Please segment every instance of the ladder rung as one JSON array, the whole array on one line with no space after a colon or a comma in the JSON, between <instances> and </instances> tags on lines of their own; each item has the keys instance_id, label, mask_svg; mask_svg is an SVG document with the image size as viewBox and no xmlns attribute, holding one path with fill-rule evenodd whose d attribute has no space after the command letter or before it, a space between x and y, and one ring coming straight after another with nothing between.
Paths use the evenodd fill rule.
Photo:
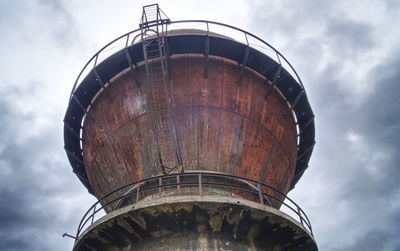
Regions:
<instances>
[{"instance_id":1,"label":"ladder rung","mask_svg":"<svg viewBox=\"0 0 400 251\"><path fill-rule=\"evenodd\" d=\"M157 40L155 39L153 40L148 40L148 44L146 44L146 50L152 49L153 50L159 50L159 44Z\"/></svg>"},{"instance_id":2,"label":"ladder rung","mask_svg":"<svg viewBox=\"0 0 400 251\"><path fill-rule=\"evenodd\" d=\"M161 142L158 143L160 147L169 146L173 145L172 144L172 142L160 143Z\"/></svg>"},{"instance_id":3,"label":"ladder rung","mask_svg":"<svg viewBox=\"0 0 400 251\"><path fill-rule=\"evenodd\" d=\"M168 136L168 138L164 137L159 137L159 140L162 141L168 142L172 142L172 138L171 140ZM172 144L173 143L169 144L172 145Z\"/></svg>"},{"instance_id":4,"label":"ladder rung","mask_svg":"<svg viewBox=\"0 0 400 251\"><path fill-rule=\"evenodd\" d=\"M157 54L158 58L161 54L160 55L159 51L152 51L150 52L146 52L146 53L148 57L151 56L156 56Z\"/></svg>"},{"instance_id":5,"label":"ladder rung","mask_svg":"<svg viewBox=\"0 0 400 251\"><path fill-rule=\"evenodd\" d=\"M160 51L158 46L153 48L149 46L147 46L146 51L146 53L151 53L155 52L159 53Z\"/></svg>"},{"instance_id":6,"label":"ladder rung","mask_svg":"<svg viewBox=\"0 0 400 251\"><path fill-rule=\"evenodd\" d=\"M162 74L156 74L154 75L155 74L151 75L151 78L154 79L158 79L159 80L164 79L164 75Z\"/></svg>"},{"instance_id":7,"label":"ladder rung","mask_svg":"<svg viewBox=\"0 0 400 251\"><path fill-rule=\"evenodd\" d=\"M162 75L161 78L152 78L153 81L156 82L164 79Z\"/></svg>"},{"instance_id":8,"label":"ladder rung","mask_svg":"<svg viewBox=\"0 0 400 251\"><path fill-rule=\"evenodd\" d=\"M167 93L164 91L160 92L154 92L151 94L156 95L163 95L161 94L165 95Z\"/></svg>"},{"instance_id":9,"label":"ladder rung","mask_svg":"<svg viewBox=\"0 0 400 251\"><path fill-rule=\"evenodd\" d=\"M163 155L162 156L162 157L167 158L174 158L176 154L175 153L175 149L172 147L167 148L172 150L169 151L165 151Z\"/></svg>"},{"instance_id":10,"label":"ladder rung","mask_svg":"<svg viewBox=\"0 0 400 251\"><path fill-rule=\"evenodd\" d=\"M156 73L151 75L152 79L164 79L164 75L161 73Z\"/></svg>"},{"instance_id":11,"label":"ladder rung","mask_svg":"<svg viewBox=\"0 0 400 251\"><path fill-rule=\"evenodd\" d=\"M163 101L165 102L167 98L166 95L161 95L163 94L157 95L152 94L154 95L152 95L153 101L161 100L165 100Z\"/></svg>"},{"instance_id":12,"label":"ladder rung","mask_svg":"<svg viewBox=\"0 0 400 251\"><path fill-rule=\"evenodd\" d=\"M151 76L151 80L154 80L155 83L154 84L160 83L158 84L164 84L163 81L160 80L164 80L164 76L162 75L158 76Z\"/></svg>"},{"instance_id":13,"label":"ladder rung","mask_svg":"<svg viewBox=\"0 0 400 251\"><path fill-rule=\"evenodd\" d=\"M172 142L168 142L166 143L159 143L159 146L162 147L166 146L170 147L172 144L173 146Z\"/></svg>"},{"instance_id":14,"label":"ladder rung","mask_svg":"<svg viewBox=\"0 0 400 251\"><path fill-rule=\"evenodd\" d=\"M146 58L151 59L159 58L161 56L149 56Z\"/></svg>"},{"instance_id":15,"label":"ladder rung","mask_svg":"<svg viewBox=\"0 0 400 251\"><path fill-rule=\"evenodd\" d=\"M150 59L159 58L160 56L158 53L156 54L147 54L147 58Z\"/></svg>"},{"instance_id":16,"label":"ladder rung","mask_svg":"<svg viewBox=\"0 0 400 251\"><path fill-rule=\"evenodd\" d=\"M169 109L168 106L155 106L153 110L156 111L160 112L167 111Z\"/></svg>"},{"instance_id":17,"label":"ladder rung","mask_svg":"<svg viewBox=\"0 0 400 251\"><path fill-rule=\"evenodd\" d=\"M166 99L167 98L166 93L167 92L152 92L152 96L159 99L162 98Z\"/></svg>"},{"instance_id":18,"label":"ladder rung","mask_svg":"<svg viewBox=\"0 0 400 251\"><path fill-rule=\"evenodd\" d=\"M169 103L165 102L165 99L153 99L153 103L154 105L158 105L159 106L168 104Z\"/></svg>"},{"instance_id":19,"label":"ladder rung","mask_svg":"<svg viewBox=\"0 0 400 251\"><path fill-rule=\"evenodd\" d=\"M159 106L168 106L168 102L164 102L166 101L162 102L154 102L153 101L154 105Z\"/></svg>"},{"instance_id":20,"label":"ladder rung","mask_svg":"<svg viewBox=\"0 0 400 251\"><path fill-rule=\"evenodd\" d=\"M166 154L167 152L167 155L173 155L174 153L174 146L172 142L172 141L168 144L160 144L159 142L159 146L161 150L162 149Z\"/></svg>"},{"instance_id":21,"label":"ladder rung","mask_svg":"<svg viewBox=\"0 0 400 251\"><path fill-rule=\"evenodd\" d=\"M174 146L171 143L170 145L160 146L159 147L160 151L162 152L162 156L167 157L174 156L174 151L169 151L169 149L173 149Z\"/></svg>"},{"instance_id":22,"label":"ladder rung","mask_svg":"<svg viewBox=\"0 0 400 251\"><path fill-rule=\"evenodd\" d=\"M151 81L152 89L157 88L165 87L164 86L164 80L163 78L159 78L157 79L151 79Z\"/></svg>"},{"instance_id":23,"label":"ladder rung","mask_svg":"<svg viewBox=\"0 0 400 251\"><path fill-rule=\"evenodd\" d=\"M160 57L162 55L157 51L153 51L151 52L150 52L146 54L148 57L151 56L156 56Z\"/></svg>"},{"instance_id":24,"label":"ladder rung","mask_svg":"<svg viewBox=\"0 0 400 251\"><path fill-rule=\"evenodd\" d=\"M168 106L164 107L154 107L154 111L161 112L167 111L168 110Z\"/></svg>"},{"instance_id":25,"label":"ladder rung","mask_svg":"<svg viewBox=\"0 0 400 251\"><path fill-rule=\"evenodd\" d=\"M157 92L152 92L152 97L162 97L167 98L166 93L167 92L161 91Z\"/></svg>"},{"instance_id":26,"label":"ladder rung","mask_svg":"<svg viewBox=\"0 0 400 251\"><path fill-rule=\"evenodd\" d=\"M152 79L152 89L159 88L163 88L164 86L164 80L163 78L159 79L161 78L157 79Z\"/></svg>"},{"instance_id":27,"label":"ladder rung","mask_svg":"<svg viewBox=\"0 0 400 251\"><path fill-rule=\"evenodd\" d=\"M158 85L152 85L152 86L151 90L155 93L153 94L158 93L166 93L164 86Z\"/></svg>"},{"instance_id":28,"label":"ladder rung","mask_svg":"<svg viewBox=\"0 0 400 251\"><path fill-rule=\"evenodd\" d=\"M159 136L158 138L162 140L171 140L171 137L169 136Z\"/></svg>"},{"instance_id":29,"label":"ladder rung","mask_svg":"<svg viewBox=\"0 0 400 251\"><path fill-rule=\"evenodd\" d=\"M158 137L162 139L167 139L171 138L171 135L167 134L169 135L164 134L166 135L162 135Z\"/></svg>"},{"instance_id":30,"label":"ladder rung","mask_svg":"<svg viewBox=\"0 0 400 251\"><path fill-rule=\"evenodd\" d=\"M153 81L151 84L151 90L155 92L166 91L166 89L164 85L164 81L158 80L160 81Z\"/></svg>"},{"instance_id":31,"label":"ladder rung","mask_svg":"<svg viewBox=\"0 0 400 251\"><path fill-rule=\"evenodd\" d=\"M165 150L162 152L164 152L163 157L174 157L175 155L175 150L173 145L172 144L167 146L169 147L161 150Z\"/></svg>"},{"instance_id":32,"label":"ladder rung","mask_svg":"<svg viewBox=\"0 0 400 251\"><path fill-rule=\"evenodd\" d=\"M159 118L161 121L161 123L159 124L166 125L168 124L168 121L166 117L160 117Z\"/></svg>"},{"instance_id":33,"label":"ladder rung","mask_svg":"<svg viewBox=\"0 0 400 251\"><path fill-rule=\"evenodd\" d=\"M152 96L159 99L162 98L168 99L166 98L168 98L165 91L162 91L165 89L159 89L161 88L156 89L152 88ZM158 92L155 92L155 90L158 90Z\"/></svg>"},{"instance_id":34,"label":"ladder rung","mask_svg":"<svg viewBox=\"0 0 400 251\"><path fill-rule=\"evenodd\" d=\"M154 98L153 96L153 100L152 98L153 103L157 105L158 104L167 104L168 102L167 103L165 98Z\"/></svg>"},{"instance_id":35,"label":"ladder rung","mask_svg":"<svg viewBox=\"0 0 400 251\"><path fill-rule=\"evenodd\" d=\"M157 41L155 44L154 42L150 42L150 44L147 44L145 50L148 51L160 51L160 47Z\"/></svg>"},{"instance_id":36,"label":"ladder rung","mask_svg":"<svg viewBox=\"0 0 400 251\"><path fill-rule=\"evenodd\" d=\"M152 74L159 74L163 75L164 73L161 67L155 66L153 65L156 63L152 62L150 63L149 64L149 73Z\"/></svg>"},{"instance_id":37,"label":"ladder rung","mask_svg":"<svg viewBox=\"0 0 400 251\"><path fill-rule=\"evenodd\" d=\"M168 110L168 106L155 106L153 110L158 112L167 111Z\"/></svg>"},{"instance_id":38,"label":"ladder rung","mask_svg":"<svg viewBox=\"0 0 400 251\"><path fill-rule=\"evenodd\" d=\"M161 93L159 92L165 93L166 90L165 89L164 85L160 85L152 84L152 86L151 90L155 93Z\"/></svg>"}]
</instances>

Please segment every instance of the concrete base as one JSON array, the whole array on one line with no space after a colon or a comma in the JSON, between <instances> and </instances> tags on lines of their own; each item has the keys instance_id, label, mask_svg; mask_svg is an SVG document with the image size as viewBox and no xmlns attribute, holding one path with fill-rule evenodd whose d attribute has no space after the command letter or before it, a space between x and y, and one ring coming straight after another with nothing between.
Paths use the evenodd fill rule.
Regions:
<instances>
[{"instance_id":1,"label":"concrete base","mask_svg":"<svg viewBox=\"0 0 400 251\"><path fill-rule=\"evenodd\" d=\"M319 250L312 236L299 223L289 216L273 208L257 203L245 200L220 196L170 196L148 201L144 201L116 210L97 221L82 233L74 246L74 250L167 250L312 250Z\"/></svg>"}]
</instances>

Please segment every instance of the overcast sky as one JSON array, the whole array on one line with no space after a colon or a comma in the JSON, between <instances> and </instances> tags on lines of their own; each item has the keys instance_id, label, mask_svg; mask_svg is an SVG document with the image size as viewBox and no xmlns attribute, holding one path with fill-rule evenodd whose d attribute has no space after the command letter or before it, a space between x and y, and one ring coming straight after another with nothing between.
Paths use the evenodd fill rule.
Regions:
<instances>
[{"instance_id":1,"label":"overcast sky","mask_svg":"<svg viewBox=\"0 0 400 251\"><path fill-rule=\"evenodd\" d=\"M302 206L310 218L320 250L337 251L400 250L400 100L400 0L352 1L348 0L320 1L311 0L251 1L222 0L182 1L160 1L160 6L172 20L191 19L205 19L227 23L247 30L259 36L281 51L296 69L303 81L316 117L316 145L309 168L294 190L289 195ZM105 44L120 35L138 27L142 6L155 1L137 1L23 0L0 0L0 250L71 250L74 240L60 237L65 232L74 234L81 217L94 200L73 173L63 149L62 122L71 89L77 75L88 59Z\"/></svg>"}]
</instances>

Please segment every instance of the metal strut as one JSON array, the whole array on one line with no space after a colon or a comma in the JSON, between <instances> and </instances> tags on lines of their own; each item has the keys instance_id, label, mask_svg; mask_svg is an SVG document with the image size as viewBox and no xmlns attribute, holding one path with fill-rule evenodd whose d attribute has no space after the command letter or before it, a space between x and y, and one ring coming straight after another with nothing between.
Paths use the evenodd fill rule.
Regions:
<instances>
[{"instance_id":1,"label":"metal strut","mask_svg":"<svg viewBox=\"0 0 400 251\"><path fill-rule=\"evenodd\" d=\"M280 77L280 73L283 67L282 68L282 64L279 64L279 66L276 72L270 85L269 86L269 90L268 90L266 95L265 96L265 101L267 100L268 96L272 93L273 89L276 84L276 83ZM267 83L269 82L267 79Z\"/></svg>"},{"instance_id":2,"label":"metal strut","mask_svg":"<svg viewBox=\"0 0 400 251\"><path fill-rule=\"evenodd\" d=\"M165 35L166 29L166 25L170 22L156 4L143 7L143 11L142 20L140 25L146 73L146 82L149 87L148 92L153 128L156 140L158 154L159 158L155 158L157 169L162 171L165 174L179 170L182 165L180 155L177 137L175 121L175 117L169 80L168 68L166 50L166 40Z\"/></svg>"}]
</instances>

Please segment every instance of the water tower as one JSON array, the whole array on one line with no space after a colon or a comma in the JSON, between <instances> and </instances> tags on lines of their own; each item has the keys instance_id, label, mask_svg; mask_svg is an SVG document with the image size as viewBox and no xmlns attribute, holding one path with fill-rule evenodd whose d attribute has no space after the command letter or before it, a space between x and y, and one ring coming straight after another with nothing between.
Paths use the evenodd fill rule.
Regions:
<instances>
[{"instance_id":1,"label":"water tower","mask_svg":"<svg viewBox=\"0 0 400 251\"><path fill-rule=\"evenodd\" d=\"M139 29L130 32L109 43L91 58L80 73L73 88L64 121L65 150L74 172L86 187L98 200L83 217L76 232L74 250L317 250L309 220L301 208L285 195L293 188L307 168L314 144L314 116L301 81L294 69L281 53L258 37L240 29L224 24L203 20L172 21L155 5L144 6Z\"/></svg>"}]
</instances>

